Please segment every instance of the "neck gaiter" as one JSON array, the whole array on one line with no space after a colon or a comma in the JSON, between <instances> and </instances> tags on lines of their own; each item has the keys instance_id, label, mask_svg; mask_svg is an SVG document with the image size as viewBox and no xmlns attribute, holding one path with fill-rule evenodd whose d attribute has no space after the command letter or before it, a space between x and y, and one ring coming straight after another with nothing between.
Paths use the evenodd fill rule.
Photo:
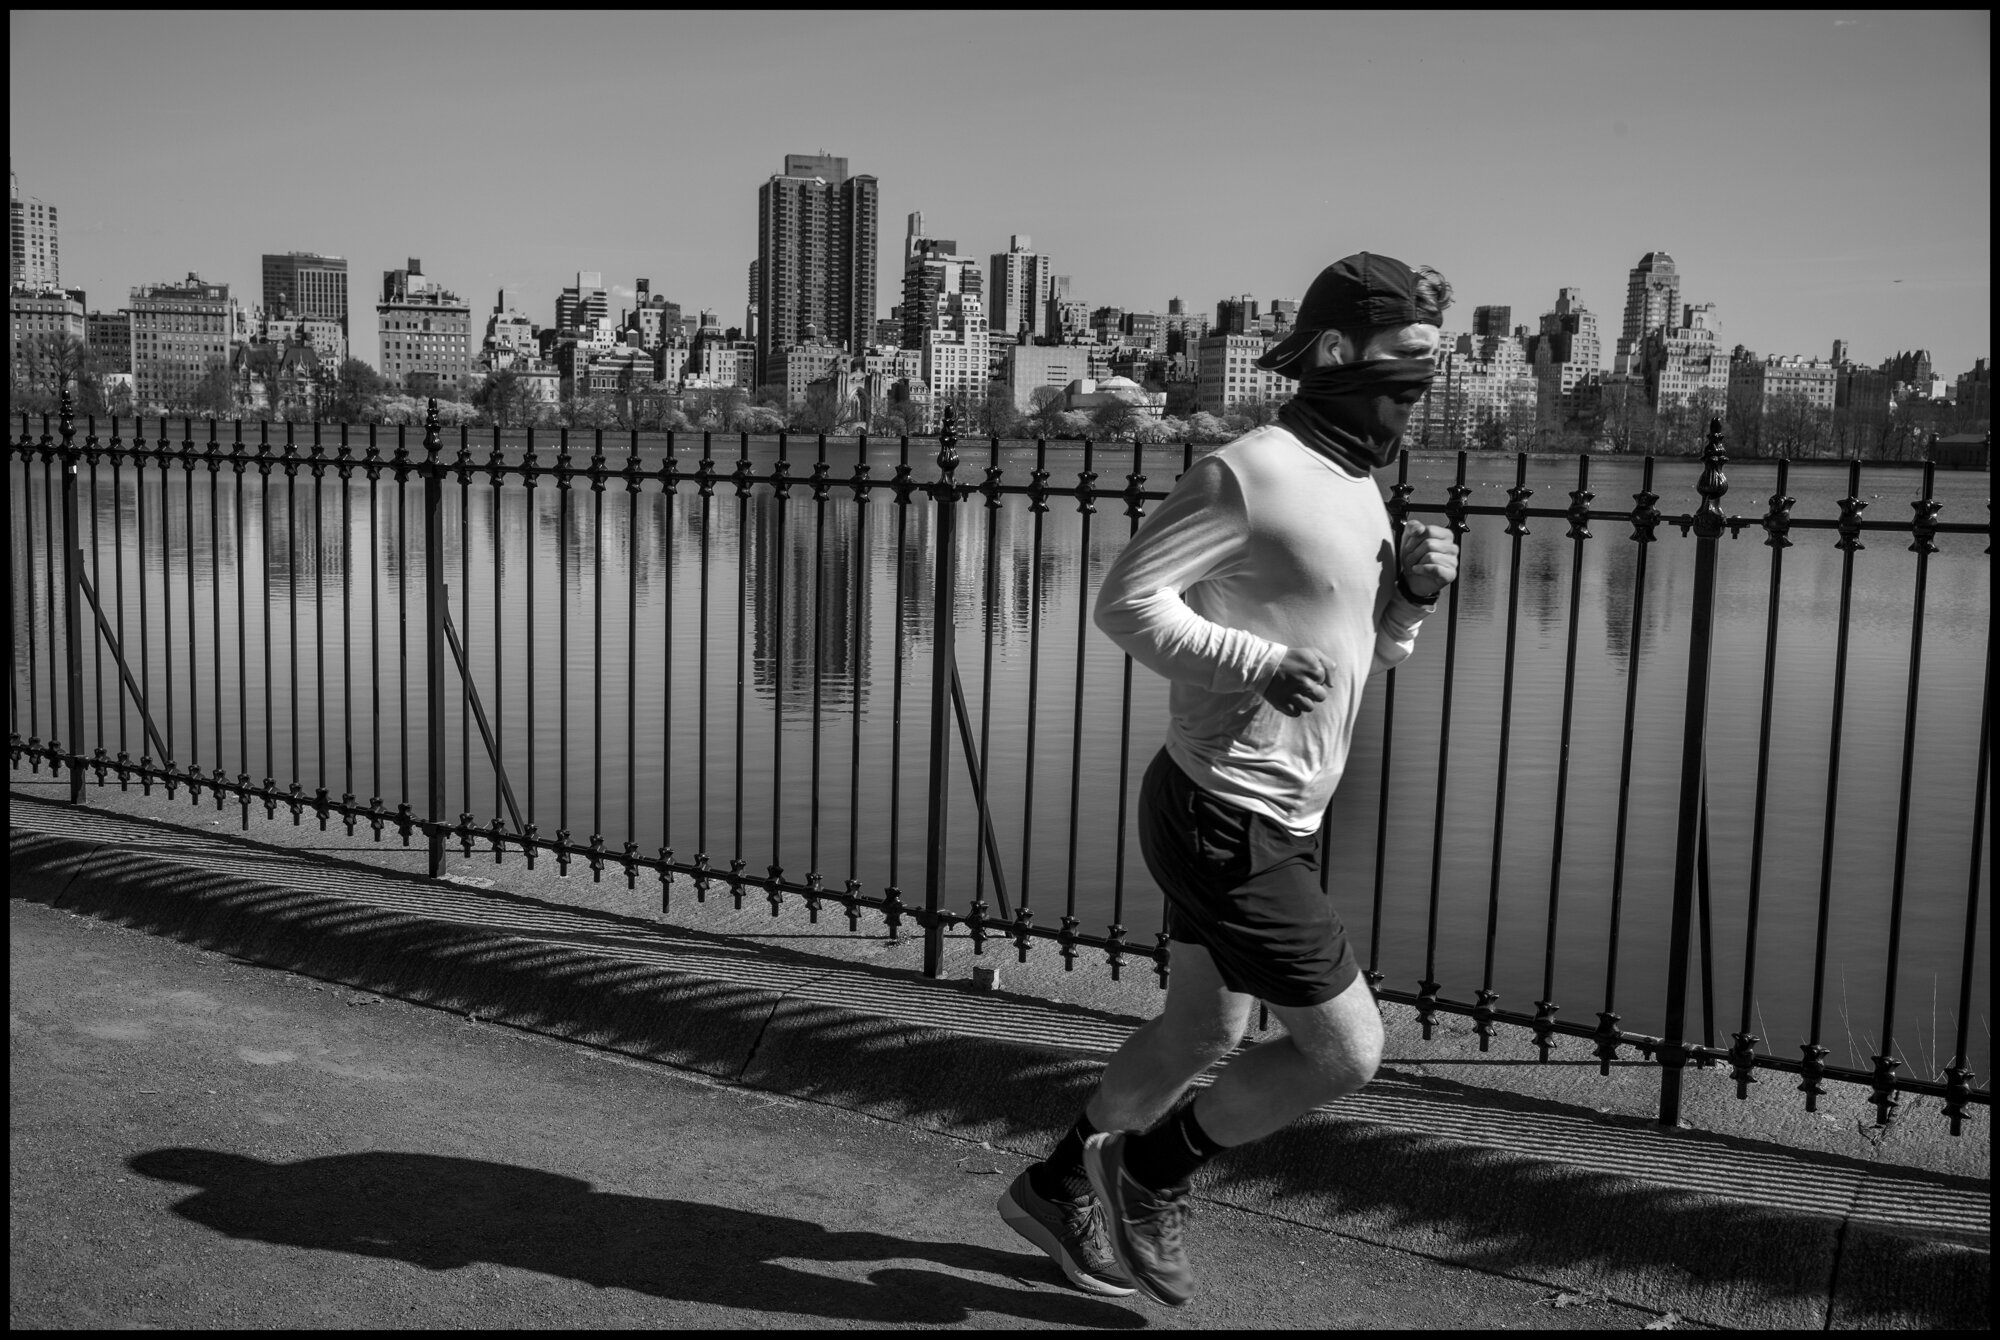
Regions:
<instances>
[{"instance_id":1,"label":"neck gaiter","mask_svg":"<svg viewBox=\"0 0 2000 1340\"><path fill-rule=\"evenodd\" d=\"M1433 378L1436 365L1428 358L1367 360L1315 370L1302 379L1298 393L1279 410L1279 421L1307 444L1357 473L1366 474L1394 460L1411 409L1425 394Z\"/></svg>"}]
</instances>

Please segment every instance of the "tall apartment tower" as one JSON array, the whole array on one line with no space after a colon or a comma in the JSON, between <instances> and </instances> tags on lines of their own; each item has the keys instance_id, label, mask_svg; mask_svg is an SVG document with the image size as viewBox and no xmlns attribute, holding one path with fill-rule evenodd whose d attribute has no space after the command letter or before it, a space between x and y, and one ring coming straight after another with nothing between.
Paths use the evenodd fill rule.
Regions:
<instances>
[{"instance_id":1,"label":"tall apartment tower","mask_svg":"<svg viewBox=\"0 0 2000 1340\"><path fill-rule=\"evenodd\" d=\"M1089 310L1087 302L1072 297L1071 276L1052 274L1047 298L1044 303L1043 338L1058 343L1066 343L1073 339L1080 338L1087 332L1089 323Z\"/></svg>"},{"instance_id":2,"label":"tall apartment tower","mask_svg":"<svg viewBox=\"0 0 2000 1340\"><path fill-rule=\"evenodd\" d=\"M1527 357L1536 381L1540 422L1556 427L1577 417L1583 408L1583 398L1601 375L1601 347L1596 315L1584 307L1578 287L1562 287L1553 309L1540 315L1540 330L1527 340Z\"/></svg>"},{"instance_id":3,"label":"tall apartment tower","mask_svg":"<svg viewBox=\"0 0 2000 1340\"><path fill-rule=\"evenodd\" d=\"M955 405L961 413L986 398L990 358L988 327L978 292L944 288L929 298L928 317L921 334L922 376L930 391L928 431L938 428L944 408ZM906 320L909 305L906 297Z\"/></svg>"},{"instance_id":4,"label":"tall apartment tower","mask_svg":"<svg viewBox=\"0 0 2000 1340\"><path fill-rule=\"evenodd\" d=\"M1010 235L1009 251L991 254L989 292L990 330L997 334L1014 335L1034 331L1043 321L1043 305L1047 300L1053 275L1051 258L1033 250L1029 234Z\"/></svg>"},{"instance_id":5,"label":"tall apartment tower","mask_svg":"<svg viewBox=\"0 0 2000 1340\"><path fill-rule=\"evenodd\" d=\"M61 287L56 207L35 198L23 196L10 163L10 286L52 291Z\"/></svg>"},{"instance_id":6,"label":"tall apartment tower","mask_svg":"<svg viewBox=\"0 0 2000 1340\"><path fill-rule=\"evenodd\" d=\"M940 294L980 296L981 283L973 260L956 255L956 241L925 236L921 211L908 215L902 283L902 348L922 349L935 322ZM982 303L981 330L986 329Z\"/></svg>"},{"instance_id":7,"label":"tall apartment tower","mask_svg":"<svg viewBox=\"0 0 2000 1340\"><path fill-rule=\"evenodd\" d=\"M348 268L345 258L306 252L262 255L262 305L268 316L310 320L338 321L344 342L349 334L348 297Z\"/></svg>"},{"instance_id":8,"label":"tall apartment tower","mask_svg":"<svg viewBox=\"0 0 2000 1340\"><path fill-rule=\"evenodd\" d=\"M849 175L845 157L787 154L783 172L772 176L759 190L759 253L754 275L759 370L771 368L773 355L807 339L807 328L857 354L869 344L875 318L878 226L878 181L873 175Z\"/></svg>"},{"instance_id":9,"label":"tall apartment tower","mask_svg":"<svg viewBox=\"0 0 2000 1340\"><path fill-rule=\"evenodd\" d=\"M578 272L575 285L561 290L556 301L555 323L558 330L569 330L580 321L593 323L601 319L609 319L609 295L604 286L602 272Z\"/></svg>"},{"instance_id":10,"label":"tall apartment tower","mask_svg":"<svg viewBox=\"0 0 2000 1340\"><path fill-rule=\"evenodd\" d=\"M1474 308L1472 334L1476 337L1499 337L1509 335L1511 328L1511 306L1482 305Z\"/></svg>"},{"instance_id":11,"label":"tall apartment tower","mask_svg":"<svg viewBox=\"0 0 2000 1340\"><path fill-rule=\"evenodd\" d=\"M1630 272L1621 333L1617 343L1613 372L1623 375L1640 374L1645 341L1648 333L1670 329L1681 315L1680 280L1673 258L1665 251L1652 251L1645 254Z\"/></svg>"}]
</instances>

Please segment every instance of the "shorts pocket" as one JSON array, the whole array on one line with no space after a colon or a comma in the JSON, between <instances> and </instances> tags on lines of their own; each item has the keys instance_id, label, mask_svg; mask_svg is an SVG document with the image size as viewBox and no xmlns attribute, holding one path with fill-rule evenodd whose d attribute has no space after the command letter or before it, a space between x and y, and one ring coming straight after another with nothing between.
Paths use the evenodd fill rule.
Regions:
<instances>
[{"instance_id":1,"label":"shorts pocket","mask_svg":"<svg viewBox=\"0 0 2000 1340\"><path fill-rule=\"evenodd\" d=\"M1248 874L1251 863L1251 814L1216 798L1198 786L1190 785L1188 800L1188 820L1195 853L1201 864L1215 874L1241 877Z\"/></svg>"}]
</instances>

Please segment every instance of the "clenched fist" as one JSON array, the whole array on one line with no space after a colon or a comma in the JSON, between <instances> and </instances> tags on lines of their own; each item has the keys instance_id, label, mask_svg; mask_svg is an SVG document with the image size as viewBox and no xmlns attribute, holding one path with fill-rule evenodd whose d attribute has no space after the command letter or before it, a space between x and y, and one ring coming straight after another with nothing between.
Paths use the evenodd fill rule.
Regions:
<instances>
[{"instance_id":1,"label":"clenched fist","mask_svg":"<svg viewBox=\"0 0 2000 1340\"><path fill-rule=\"evenodd\" d=\"M1296 717L1312 711L1326 698L1334 664L1324 653L1312 648L1289 648L1272 678L1262 691L1262 696L1283 714Z\"/></svg>"},{"instance_id":2,"label":"clenched fist","mask_svg":"<svg viewBox=\"0 0 2000 1340\"><path fill-rule=\"evenodd\" d=\"M1457 578L1459 549L1450 529L1409 519L1405 521L1399 547L1399 563L1404 580L1419 597L1431 598Z\"/></svg>"}]
</instances>

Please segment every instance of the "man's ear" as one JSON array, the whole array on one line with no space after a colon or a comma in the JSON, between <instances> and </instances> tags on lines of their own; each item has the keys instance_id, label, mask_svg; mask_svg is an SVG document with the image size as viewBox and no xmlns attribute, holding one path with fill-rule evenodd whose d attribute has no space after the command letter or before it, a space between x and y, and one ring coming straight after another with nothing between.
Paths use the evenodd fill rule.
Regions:
<instances>
[{"instance_id":1,"label":"man's ear","mask_svg":"<svg viewBox=\"0 0 2000 1340\"><path fill-rule=\"evenodd\" d=\"M1332 367L1352 361L1355 353L1350 339L1342 332L1330 329L1320 333L1315 342L1315 352L1319 366Z\"/></svg>"}]
</instances>

